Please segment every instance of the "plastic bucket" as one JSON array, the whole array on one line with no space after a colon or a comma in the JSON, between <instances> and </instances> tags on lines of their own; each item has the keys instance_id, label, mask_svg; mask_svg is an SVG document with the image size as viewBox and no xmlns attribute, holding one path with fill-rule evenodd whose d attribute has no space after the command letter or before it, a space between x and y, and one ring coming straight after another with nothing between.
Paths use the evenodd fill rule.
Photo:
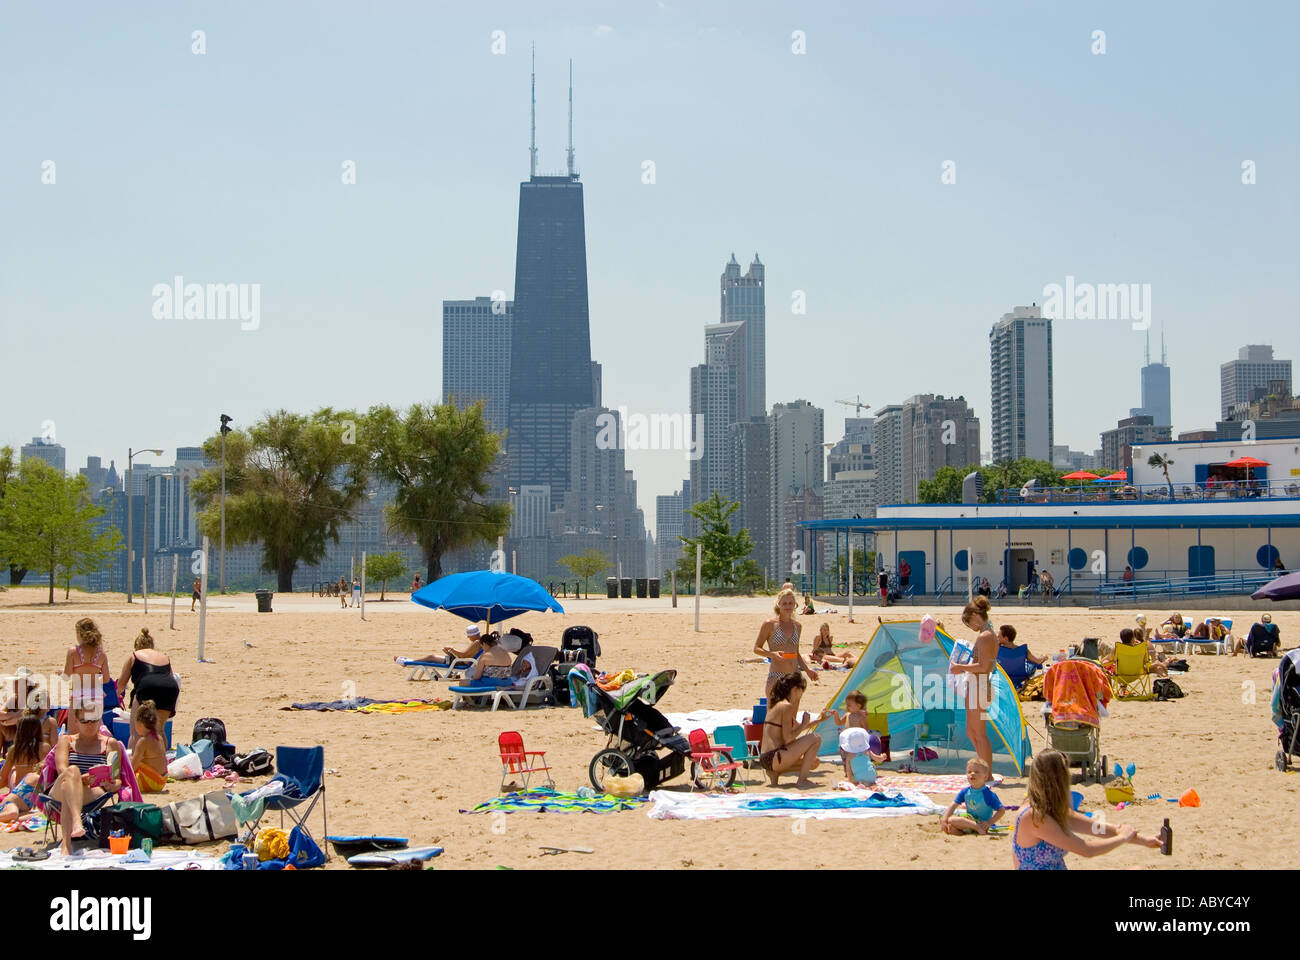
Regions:
<instances>
[{"instance_id":1,"label":"plastic bucket","mask_svg":"<svg viewBox=\"0 0 1300 960\"><path fill-rule=\"evenodd\" d=\"M125 854L129 852L131 837L125 836L111 836L108 838L109 848L111 853L117 855Z\"/></svg>"}]
</instances>

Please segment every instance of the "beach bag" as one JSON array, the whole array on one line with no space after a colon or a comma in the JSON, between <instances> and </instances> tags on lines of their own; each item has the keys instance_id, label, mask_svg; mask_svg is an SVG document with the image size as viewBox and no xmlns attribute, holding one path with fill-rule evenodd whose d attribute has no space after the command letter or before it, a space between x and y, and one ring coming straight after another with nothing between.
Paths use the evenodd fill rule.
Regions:
<instances>
[{"instance_id":1,"label":"beach bag","mask_svg":"<svg viewBox=\"0 0 1300 960\"><path fill-rule=\"evenodd\" d=\"M289 853L288 862L298 869L303 869L321 866L327 861L325 855L309 834L296 825L289 834Z\"/></svg>"},{"instance_id":2,"label":"beach bag","mask_svg":"<svg viewBox=\"0 0 1300 960\"><path fill-rule=\"evenodd\" d=\"M201 759L198 754L190 752L184 755L179 755L168 765L167 776L177 780L196 779L202 776L203 770Z\"/></svg>"},{"instance_id":3,"label":"beach bag","mask_svg":"<svg viewBox=\"0 0 1300 960\"><path fill-rule=\"evenodd\" d=\"M1162 677L1155 680L1152 686L1152 690L1158 700L1164 701L1174 699L1182 698L1186 695L1177 684L1172 680L1166 677Z\"/></svg>"},{"instance_id":4,"label":"beach bag","mask_svg":"<svg viewBox=\"0 0 1300 960\"><path fill-rule=\"evenodd\" d=\"M201 718L195 722L191 739L192 743L201 740L208 740L212 745L225 744L227 740L227 734L224 722L216 718Z\"/></svg>"},{"instance_id":5,"label":"beach bag","mask_svg":"<svg viewBox=\"0 0 1300 960\"><path fill-rule=\"evenodd\" d=\"M192 845L233 837L237 835L237 822L229 796L225 791L214 791L201 796L170 804L162 811L163 829L164 833Z\"/></svg>"},{"instance_id":6,"label":"beach bag","mask_svg":"<svg viewBox=\"0 0 1300 960\"><path fill-rule=\"evenodd\" d=\"M1189 662L1185 659L1171 660L1167 665L1167 669L1170 671L1185 672L1189 670Z\"/></svg>"},{"instance_id":7,"label":"beach bag","mask_svg":"<svg viewBox=\"0 0 1300 960\"><path fill-rule=\"evenodd\" d=\"M151 803L127 801L108 806L99 811L102 815L102 828L105 836L120 831L131 838L130 848L139 848L144 837L148 837L155 843L160 842L163 836L162 815L161 808Z\"/></svg>"},{"instance_id":8,"label":"beach bag","mask_svg":"<svg viewBox=\"0 0 1300 960\"><path fill-rule=\"evenodd\" d=\"M256 748L246 754L234 758L232 769L242 777L268 776L274 773L274 762L271 753L264 748Z\"/></svg>"},{"instance_id":9,"label":"beach bag","mask_svg":"<svg viewBox=\"0 0 1300 960\"><path fill-rule=\"evenodd\" d=\"M176 758L179 759L193 753L198 756L203 771L212 767L215 758L212 742L206 739L201 739L188 744L179 744L176 749Z\"/></svg>"}]
</instances>

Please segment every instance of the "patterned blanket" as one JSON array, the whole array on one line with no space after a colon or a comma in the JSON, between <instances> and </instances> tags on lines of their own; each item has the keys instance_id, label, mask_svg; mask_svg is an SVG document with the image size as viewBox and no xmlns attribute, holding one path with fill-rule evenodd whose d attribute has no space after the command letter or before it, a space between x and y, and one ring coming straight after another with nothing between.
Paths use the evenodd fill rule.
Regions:
<instances>
[{"instance_id":1,"label":"patterned blanket","mask_svg":"<svg viewBox=\"0 0 1300 960\"><path fill-rule=\"evenodd\" d=\"M778 817L828 819L859 819L920 814L939 815L944 810L923 794L908 790L896 790L887 795L882 793L868 794L864 791L851 795L840 792L703 794L690 794L671 791L655 791L650 794L651 805L647 813L652 820L707 820L761 817Z\"/></svg>"},{"instance_id":2,"label":"patterned blanket","mask_svg":"<svg viewBox=\"0 0 1300 960\"><path fill-rule=\"evenodd\" d=\"M881 774L874 787L879 790L908 790L928 794L954 794L969 785L964 774L932 775ZM999 786L1003 781L1003 775L994 774L988 786Z\"/></svg>"},{"instance_id":3,"label":"patterned blanket","mask_svg":"<svg viewBox=\"0 0 1300 960\"><path fill-rule=\"evenodd\" d=\"M647 798L621 798L608 795L587 797L545 789L536 789L504 795L479 804L470 810L461 810L462 813L521 812L558 812L563 813L580 812L609 813L634 809L648 802Z\"/></svg>"}]
</instances>

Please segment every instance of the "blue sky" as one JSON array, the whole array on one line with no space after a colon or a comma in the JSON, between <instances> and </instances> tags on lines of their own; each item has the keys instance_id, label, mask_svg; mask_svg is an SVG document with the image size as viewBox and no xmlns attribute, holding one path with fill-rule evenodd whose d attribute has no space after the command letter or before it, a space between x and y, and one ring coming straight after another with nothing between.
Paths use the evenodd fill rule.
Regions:
<instances>
[{"instance_id":1,"label":"blue sky","mask_svg":"<svg viewBox=\"0 0 1300 960\"><path fill-rule=\"evenodd\" d=\"M440 301L512 290L518 184L528 173L528 44L537 42L539 170L564 167L567 61L574 58L577 163L585 182L593 356L604 365L605 404L648 413L687 410L689 367L702 359L702 327L718 318L718 276L733 249L743 264L759 253L768 272L768 403L805 398L825 408L828 439L838 438L846 409L833 401L861 396L874 407L923 392L965 395L989 436L988 328L1005 312L1073 274L1080 283L1151 283L1153 331L1167 330L1176 431L1211 426L1218 411L1218 366L1245 343L1273 343L1279 356L1300 360L1297 107L1297 4L1099 3L554 3L543 4L133 3L115 8L8 2L0 11L0 301L6 393L0 443L23 443L51 419L74 467L89 454L125 461L126 447L198 443L224 410L245 425L267 410L403 404L440 397ZM1056 441L1091 452L1100 432L1137 404L1143 337L1123 321L1055 323ZM194 283L261 283L261 327L243 332L235 320L155 320L151 288L179 274ZM680 451L629 452L647 512L689 472ZM356 162L356 185L341 184L341 164ZM805 291L807 315L791 313L793 291ZM941 184L941 164L956 163L956 184ZM505 55L492 54L492 31L505 31ZM1106 54L1093 54L1093 30L1105 30ZM206 31L206 54L191 53L196 29ZM1245 160L1255 162L1257 183L1241 184ZM44 161L55 161L55 184L41 183ZM806 35L806 54L792 53L793 31ZM642 183L643 161L655 162L655 184Z\"/></svg>"}]
</instances>

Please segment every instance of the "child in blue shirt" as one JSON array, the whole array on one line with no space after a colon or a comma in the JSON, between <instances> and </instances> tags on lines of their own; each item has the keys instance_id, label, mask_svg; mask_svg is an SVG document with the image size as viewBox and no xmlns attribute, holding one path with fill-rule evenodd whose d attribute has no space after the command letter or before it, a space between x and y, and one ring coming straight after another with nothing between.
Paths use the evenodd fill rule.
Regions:
<instances>
[{"instance_id":1,"label":"child in blue shirt","mask_svg":"<svg viewBox=\"0 0 1300 960\"><path fill-rule=\"evenodd\" d=\"M944 832L953 835L959 835L971 832L986 835L991 827L1005 814L1005 809L996 794L988 785L992 777L992 772L988 762L976 756L967 762L966 773L969 786L961 790L944 813L941 821ZM966 816L953 816L959 805L965 805Z\"/></svg>"}]
</instances>

